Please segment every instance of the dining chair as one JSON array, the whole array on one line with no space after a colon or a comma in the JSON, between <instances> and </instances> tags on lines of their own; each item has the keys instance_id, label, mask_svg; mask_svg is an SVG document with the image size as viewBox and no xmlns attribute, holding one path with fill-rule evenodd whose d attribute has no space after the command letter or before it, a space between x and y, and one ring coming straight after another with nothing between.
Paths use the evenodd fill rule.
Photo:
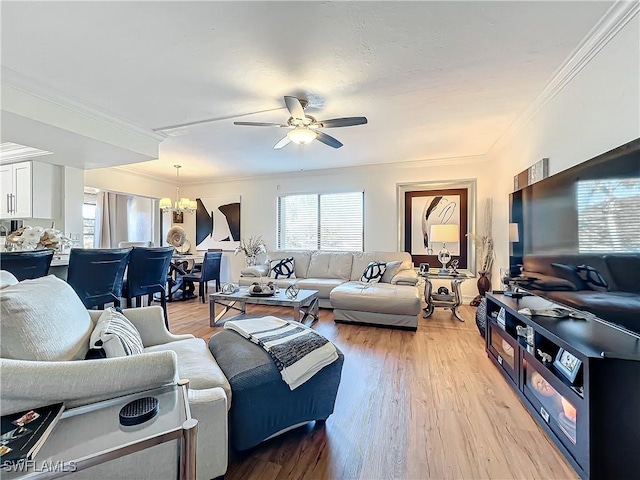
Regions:
<instances>
[{"instance_id":1,"label":"dining chair","mask_svg":"<svg viewBox=\"0 0 640 480\"><path fill-rule=\"evenodd\" d=\"M220 291L220 275L222 252L205 252L202 264L202 270L198 272L190 272L182 278L187 282L199 282L199 295L203 303L205 303L205 295L208 289L208 282L214 280L216 281L216 291Z\"/></svg>"},{"instance_id":2,"label":"dining chair","mask_svg":"<svg viewBox=\"0 0 640 480\"><path fill-rule=\"evenodd\" d=\"M120 305L120 299L122 295L124 276L131 250L130 248L114 249L87 249L75 248L70 251L67 281L80 297L87 309L97 307L102 310L106 304L113 303L116 307Z\"/></svg>"},{"instance_id":3,"label":"dining chair","mask_svg":"<svg viewBox=\"0 0 640 480\"><path fill-rule=\"evenodd\" d=\"M170 246L153 248L135 247L130 252L125 282L122 296L127 300L127 306L131 308L131 300L136 298L136 307L139 307L142 296L148 296L148 303L151 304L154 294L159 292L161 304L164 312L165 323L168 329L167 297L166 288L169 269L174 248Z\"/></svg>"},{"instance_id":4,"label":"dining chair","mask_svg":"<svg viewBox=\"0 0 640 480\"><path fill-rule=\"evenodd\" d=\"M2 252L0 255L0 269L10 271L19 281L31 279L42 277L47 275L54 255L54 250L50 249L45 250L10 252Z\"/></svg>"}]
</instances>

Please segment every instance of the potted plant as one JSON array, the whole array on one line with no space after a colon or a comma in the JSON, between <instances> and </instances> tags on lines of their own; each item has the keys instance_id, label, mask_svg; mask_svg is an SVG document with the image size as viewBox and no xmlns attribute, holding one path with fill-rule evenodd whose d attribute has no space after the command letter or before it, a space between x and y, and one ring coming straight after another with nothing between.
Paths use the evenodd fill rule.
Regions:
<instances>
[{"instance_id":1,"label":"potted plant","mask_svg":"<svg viewBox=\"0 0 640 480\"><path fill-rule=\"evenodd\" d=\"M247 266L252 266L256 265L256 259L259 254L266 252L266 245L261 236L256 236L258 237L251 236L248 242L241 238L240 244L236 248L234 254L236 255L241 252L245 254L246 258L246 262Z\"/></svg>"}]
</instances>

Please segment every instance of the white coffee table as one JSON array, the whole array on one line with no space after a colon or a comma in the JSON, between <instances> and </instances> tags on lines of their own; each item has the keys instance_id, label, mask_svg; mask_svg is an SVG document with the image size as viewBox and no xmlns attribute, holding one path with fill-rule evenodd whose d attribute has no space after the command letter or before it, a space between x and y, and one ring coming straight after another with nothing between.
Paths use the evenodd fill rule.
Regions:
<instances>
[{"instance_id":1,"label":"white coffee table","mask_svg":"<svg viewBox=\"0 0 640 480\"><path fill-rule=\"evenodd\" d=\"M246 304L250 304L293 307L293 320L304 324L311 327L318 319L319 308L318 291L314 290L300 290L295 298L291 299L286 296L284 288L272 296L253 296L248 293L248 287L242 287L239 291L231 294L222 293L222 292L213 293L209 295L210 312L210 326L214 327L229 311L234 310L241 313L224 320L229 320L241 318L246 314ZM308 318L312 318L309 323L305 323ZM222 307L221 311L217 311L217 307Z\"/></svg>"}]
</instances>

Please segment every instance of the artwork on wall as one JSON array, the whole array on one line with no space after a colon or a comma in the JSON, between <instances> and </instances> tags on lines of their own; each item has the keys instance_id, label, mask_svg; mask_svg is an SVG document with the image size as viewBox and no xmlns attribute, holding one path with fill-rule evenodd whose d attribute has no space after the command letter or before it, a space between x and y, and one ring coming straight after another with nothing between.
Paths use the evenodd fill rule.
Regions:
<instances>
[{"instance_id":1,"label":"artwork on wall","mask_svg":"<svg viewBox=\"0 0 640 480\"><path fill-rule=\"evenodd\" d=\"M428 263L432 265L439 265L438 253L443 247L442 243L435 243L429 238L433 225L458 225L459 238L457 242L445 244L452 258L458 260L458 268L462 270L472 270L475 264L473 249L466 234L473 232L475 201L475 181L461 181L459 182L429 182L398 185L399 221L399 250L410 253L414 264Z\"/></svg>"},{"instance_id":2,"label":"artwork on wall","mask_svg":"<svg viewBox=\"0 0 640 480\"><path fill-rule=\"evenodd\" d=\"M183 212L179 212L173 211L172 214L172 223L175 224L180 224L184 223L184 216Z\"/></svg>"},{"instance_id":3,"label":"artwork on wall","mask_svg":"<svg viewBox=\"0 0 640 480\"><path fill-rule=\"evenodd\" d=\"M515 176L514 177L514 192L527 186L537 182L549 176L549 170L548 166L549 158L543 158L527 169Z\"/></svg>"},{"instance_id":4,"label":"artwork on wall","mask_svg":"<svg viewBox=\"0 0 640 480\"><path fill-rule=\"evenodd\" d=\"M220 248L224 250L228 250L235 249L240 239L240 196L236 195L224 196L206 198L197 198L196 223L196 250L206 250L212 248Z\"/></svg>"}]
</instances>

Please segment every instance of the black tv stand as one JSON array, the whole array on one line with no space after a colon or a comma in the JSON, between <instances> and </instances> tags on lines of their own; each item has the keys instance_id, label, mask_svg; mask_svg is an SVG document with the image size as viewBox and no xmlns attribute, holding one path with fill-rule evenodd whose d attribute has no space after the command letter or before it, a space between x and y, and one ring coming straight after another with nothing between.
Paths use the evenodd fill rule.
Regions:
<instances>
[{"instance_id":1,"label":"black tv stand","mask_svg":"<svg viewBox=\"0 0 640 480\"><path fill-rule=\"evenodd\" d=\"M521 308L540 309L554 307L550 301L531 294L521 298L511 297L504 293L487 294L486 352L518 395L522 403L583 479L637 478L636 459L640 457L640 343L636 337L592 318L582 319L529 316L517 313ZM563 358L563 362L542 362L541 352L555 359ZM527 343L526 332L532 344Z\"/></svg>"}]
</instances>

